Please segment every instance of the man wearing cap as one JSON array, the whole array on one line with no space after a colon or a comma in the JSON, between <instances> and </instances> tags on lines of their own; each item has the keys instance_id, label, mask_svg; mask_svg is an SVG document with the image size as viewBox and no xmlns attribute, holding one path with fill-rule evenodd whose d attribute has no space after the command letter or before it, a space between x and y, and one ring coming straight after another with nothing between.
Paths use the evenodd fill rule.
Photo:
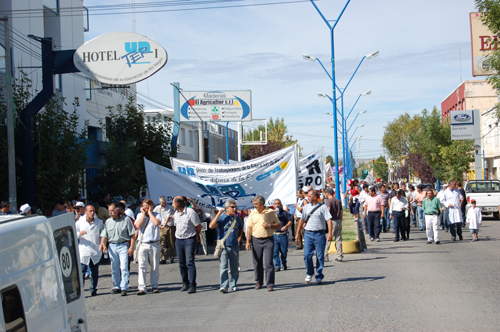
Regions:
<instances>
[{"instance_id":1,"label":"man wearing cap","mask_svg":"<svg viewBox=\"0 0 500 332\"><path fill-rule=\"evenodd\" d=\"M84 216L85 216L85 206L83 202L79 201L75 204L74 208L75 218L77 221Z\"/></svg>"},{"instance_id":2,"label":"man wearing cap","mask_svg":"<svg viewBox=\"0 0 500 332\"><path fill-rule=\"evenodd\" d=\"M341 201L335 198L333 189L329 188L325 189L326 200L325 204L329 211L332 218L333 237L335 237L335 244L337 252L337 257L334 259L339 262L343 261L342 242L342 220L343 216L342 205ZM325 262L329 262L329 257L328 252L330 248L331 241L327 241L325 251Z\"/></svg>"},{"instance_id":3,"label":"man wearing cap","mask_svg":"<svg viewBox=\"0 0 500 332\"><path fill-rule=\"evenodd\" d=\"M31 208L29 204L25 204L20 207L19 212L22 215L31 215Z\"/></svg>"},{"instance_id":4,"label":"man wearing cap","mask_svg":"<svg viewBox=\"0 0 500 332\"><path fill-rule=\"evenodd\" d=\"M85 282L85 276L88 269L91 271L91 284L88 290L91 292L91 296L95 296L97 292L97 287L99 275L98 269L99 267L99 263L102 254L99 248L101 241L100 235L104 228L103 222L95 216L95 209L92 205L88 205L85 209L85 217L79 219L75 224L76 232L78 236L80 260L83 277L83 282Z\"/></svg>"},{"instance_id":5,"label":"man wearing cap","mask_svg":"<svg viewBox=\"0 0 500 332\"><path fill-rule=\"evenodd\" d=\"M303 244L304 230L302 229L298 230L298 225L302 216L302 211L303 207L309 203L307 198L306 196L309 191L309 187L305 186L304 185L303 189L299 189L297 193L297 203L293 205L296 207L295 217L294 215L297 225L296 233L300 234L299 235L299 239L296 242L296 249L299 249L297 250L303 249Z\"/></svg>"}]
</instances>

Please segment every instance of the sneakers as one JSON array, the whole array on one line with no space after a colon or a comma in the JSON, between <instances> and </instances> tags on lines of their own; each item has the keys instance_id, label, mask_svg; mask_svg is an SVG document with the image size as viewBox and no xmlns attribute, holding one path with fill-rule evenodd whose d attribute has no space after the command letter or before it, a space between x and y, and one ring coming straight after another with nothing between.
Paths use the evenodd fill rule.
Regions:
<instances>
[{"instance_id":1,"label":"sneakers","mask_svg":"<svg viewBox=\"0 0 500 332\"><path fill-rule=\"evenodd\" d=\"M312 276L307 275L305 279L305 283L307 284L311 282L312 278Z\"/></svg>"},{"instance_id":2,"label":"sneakers","mask_svg":"<svg viewBox=\"0 0 500 332\"><path fill-rule=\"evenodd\" d=\"M183 284L181 290L183 292L188 290L188 285L187 284Z\"/></svg>"},{"instance_id":3,"label":"sneakers","mask_svg":"<svg viewBox=\"0 0 500 332\"><path fill-rule=\"evenodd\" d=\"M376 238L376 242L380 242L380 238Z\"/></svg>"},{"instance_id":4,"label":"sneakers","mask_svg":"<svg viewBox=\"0 0 500 332\"><path fill-rule=\"evenodd\" d=\"M236 286L232 288L233 291L237 291L240 289Z\"/></svg>"},{"instance_id":5,"label":"sneakers","mask_svg":"<svg viewBox=\"0 0 500 332\"><path fill-rule=\"evenodd\" d=\"M374 241L374 238L370 238L370 241Z\"/></svg>"},{"instance_id":6,"label":"sneakers","mask_svg":"<svg viewBox=\"0 0 500 332\"><path fill-rule=\"evenodd\" d=\"M190 294L196 293L196 287L192 286L188 289L187 293Z\"/></svg>"},{"instance_id":7,"label":"sneakers","mask_svg":"<svg viewBox=\"0 0 500 332\"><path fill-rule=\"evenodd\" d=\"M91 291L91 295L92 297L97 295L97 291L96 290L92 290L94 291Z\"/></svg>"},{"instance_id":8,"label":"sneakers","mask_svg":"<svg viewBox=\"0 0 500 332\"><path fill-rule=\"evenodd\" d=\"M128 295L126 290L122 290L121 292L121 296L127 296Z\"/></svg>"},{"instance_id":9,"label":"sneakers","mask_svg":"<svg viewBox=\"0 0 500 332\"><path fill-rule=\"evenodd\" d=\"M227 289L224 288L220 288L220 292L223 293L227 293Z\"/></svg>"},{"instance_id":10,"label":"sneakers","mask_svg":"<svg viewBox=\"0 0 500 332\"><path fill-rule=\"evenodd\" d=\"M111 292L111 294L120 294L121 292L121 290L119 289L113 288Z\"/></svg>"},{"instance_id":11,"label":"sneakers","mask_svg":"<svg viewBox=\"0 0 500 332\"><path fill-rule=\"evenodd\" d=\"M440 241L436 241L435 244L438 244L436 245L440 244Z\"/></svg>"},{"instance_id":12,"label":"sneakers","mask_svg":"<svg viewBox=\"0 0 500 332\"><path fill-rule=\"evenodd\" d=\"M238 267L238 271L241 271L241 267L239 265Z\"/></svg>"}]
</instances>

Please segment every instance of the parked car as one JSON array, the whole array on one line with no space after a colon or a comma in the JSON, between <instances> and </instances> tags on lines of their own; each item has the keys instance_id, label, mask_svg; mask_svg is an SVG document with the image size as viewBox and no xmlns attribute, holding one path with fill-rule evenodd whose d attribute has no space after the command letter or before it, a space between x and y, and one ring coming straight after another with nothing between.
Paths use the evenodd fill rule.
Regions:
<instances>
[{"instance_id":1,"label":"parked car","mask_svg":"<svg viewBox=\"0 0 500 332\"><path fill-rule=\"evenodd\" d=\"M500 180L471 180L466 183L464 188L467 197L467 201L469 204L472 199L476 199L476 206L480 208L483 214L493 213L494 218L499 219L500 189Z\"/></svg>"},{"instance_id":2,"label":"parked car","mask_svg":"<svg viewBox=\"0 0 500 332\"><path fill-rule=\"evenodd\" d=\"M1 301L0 318L0 331L63 331L74 332L87 331L86 313L80 260L73 212L51 218L36 215L30 216L14 215L0 216L0 285Z\"/></svg>"}]
</instances>

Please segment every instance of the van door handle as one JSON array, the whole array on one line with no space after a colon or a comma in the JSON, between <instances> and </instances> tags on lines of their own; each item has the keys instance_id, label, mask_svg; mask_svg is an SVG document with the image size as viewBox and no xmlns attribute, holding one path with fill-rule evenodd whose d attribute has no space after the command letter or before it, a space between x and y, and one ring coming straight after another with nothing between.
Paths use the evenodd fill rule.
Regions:
<instances>
[{"instance_id":1,"label":"van door handle","mask_svg":"<svg viewBox=\"0 0 500 332\"><path fill-rule=\"evenodd\" d=\"M78 319L77 323L79 324L83 324L84 322L85 321L81 318L79 319Z\"/></svg>"}]
</instances>

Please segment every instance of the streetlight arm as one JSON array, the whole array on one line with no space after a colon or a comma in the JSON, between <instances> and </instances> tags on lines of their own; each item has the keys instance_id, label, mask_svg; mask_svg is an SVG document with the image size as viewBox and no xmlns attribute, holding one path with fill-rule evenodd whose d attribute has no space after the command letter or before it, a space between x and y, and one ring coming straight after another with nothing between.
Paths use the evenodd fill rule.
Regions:
<instances>
[{"instance_id":1,"label":"streetlight arm","mask_svg":"<svg viewBox=\"0 0 500 332\"><path fill-rule=\"evenodd\" d=\"M347 116L346 119L346 121L352 112L354 108L358 102L360 98L363 94L360 94L357 99L350 111Z\"/></svg>"},{"instance_id":2,"label":"streetlight arm","mask_svg":"<svg viewBox=\"0 0 500 332\"><path fill-rule=\"evenodd\" d=\"M347 131L348 133L349 131L352 127L353 125L360 113L358 113L351 124L348 130Z\"/></svg>"},{"instance_id":3,"label":"streetlight arm","mask_svg":"<svg viewBox=\"0 0 500 332\"><path fill-rule=\"evenodd\" d=\"M326 69L319 58L316 58L316 59L320 64L324 70L326 74L327 74L330 79L331 80L332 80L332 76L330 74Z\"/></svg>"},{"instance_id":4,"label":"streetlight arm","mask_svg":"<svg viewBox=\"0 0 500 332\"><path fill-rule=\"evenodd\" d=\"M326 19L314 2L314 0L311 0L311 2L321 17L327 25L329 29L333 29L334 27L333 28L327 19ZM340 15L342 15L343 11L342 12ZM340 16L339 17L340 19Z\"/></svg>"},{"instance_id":5,"label":"streetlight arm","mask_svg":"<svg viewBox=\"0 0 500 332\"><path fill-rule=\"evenodd\" d=\"M353 133L351 137L348 142L349 144L352 139L354 135L359 127L357 127Z\"/></svg>"},{"instance_id":6,"label":"streetlight arm","mask_svg":"<svg viewBox=\"0 0 500 332\"><path fill-rule=\"evenodd\" d=\"M363 57L355 70L350 79L346 85L344 89L344 91L346 90L353 78L357 72L362 63L366 57L367 56L363 56Z\"/></svg>"}]
</instances>

